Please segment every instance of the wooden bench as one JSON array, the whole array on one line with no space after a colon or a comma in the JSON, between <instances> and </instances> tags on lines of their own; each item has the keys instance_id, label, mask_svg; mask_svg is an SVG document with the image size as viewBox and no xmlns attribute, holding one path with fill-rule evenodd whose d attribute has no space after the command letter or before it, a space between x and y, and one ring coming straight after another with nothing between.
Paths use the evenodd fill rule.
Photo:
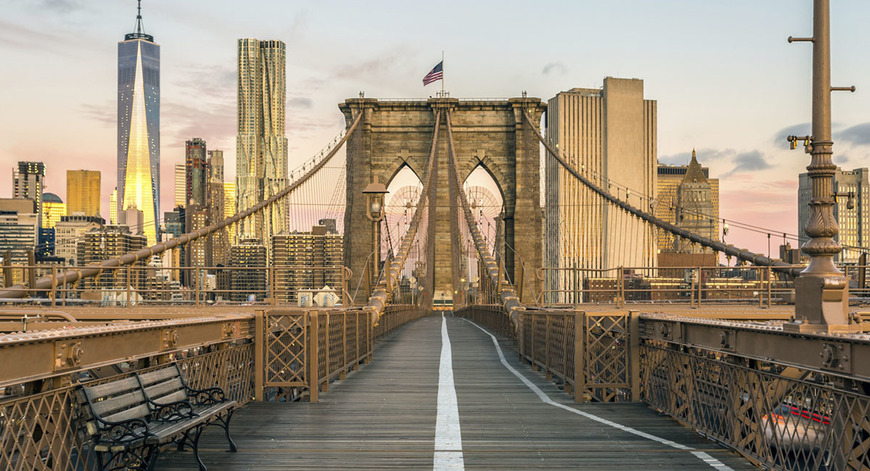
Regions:
<instances>
[{"instance_id":1,"label":"wooden bench","mask_svg":"<svg viewBox=\"0 0 870 471\"><path fill-rule=\"evenodd\" d=\"M236 452L236 446L229 434L229 423L236 405L236 401L226 400L223 390L216 388L197 390L188 387L176 363L157 370L94 386L84 386L79 389L78 396L84 429L91 438L92 448L97 454L100 468L104 471L126 469L153 470L160 448L164 445L175 443L182 450L187 443L192 446L200 470L207 470L198 454L198 444L201 433L205 426L215 423L224 429L231 451Z\"/></svg>"}]
</instances>

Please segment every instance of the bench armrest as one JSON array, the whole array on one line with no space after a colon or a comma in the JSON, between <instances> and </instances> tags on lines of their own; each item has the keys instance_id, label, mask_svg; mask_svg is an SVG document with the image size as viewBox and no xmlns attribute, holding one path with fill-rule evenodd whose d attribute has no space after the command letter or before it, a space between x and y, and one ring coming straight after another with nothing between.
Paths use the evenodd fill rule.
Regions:
<instances>
[{"instance_id":1,"label":"bench armrest","mask_svg":"<svg viewBox=\"0 0 870 471\"><path fill-rule=\"evenodd\" d=\"M202 389L196 389L188 388L188 393L193 404L201 406L218 404L226 401L224 390L218 387Z\"/></svg>"},{"instance_id":2,"label":"bench armrest","mask_svg":"<svg viewBox=\"0 0 870 471\"><path fill-rule=\"evenodd\" d=\"M135 441L153 435L149 430L147 422L144 419L136 418L121 422L112 422L97 418L101 425L99 433L104 440L115 442L122 443Z\"/></svg>"},{"instance_id":3,"label":"bench armrest","mask_svg":"<svg viewBox=\"0 0 870 471\"><path fill-rule=\"evenodd\" d=\"M194 412L193 407L189 401L182 401L166 404L158 404L149 399L149 402L153 408L152 419L161 422L174 422L198 416Z\"/></svg>"}]
</instances>

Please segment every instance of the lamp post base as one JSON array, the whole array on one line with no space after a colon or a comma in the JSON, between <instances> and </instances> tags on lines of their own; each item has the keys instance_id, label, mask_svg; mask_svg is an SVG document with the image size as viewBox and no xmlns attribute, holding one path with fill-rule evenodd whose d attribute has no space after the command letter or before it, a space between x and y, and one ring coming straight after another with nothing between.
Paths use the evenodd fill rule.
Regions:
<instances>
[{"instance_id":1,"label":"lamp post base","mask_svg":"<svg viewBox=\"0 0 870 471\"><path fill-rule=\"evenodd\" d=\"M855 324L850 324L848 314L848 282L845 276L839 275L811 275L803 274L795 280L796 303L795 308L795 320L783 325L784 330L790 332L860 332L860 327Z\"/></svg>"}]
</instances>

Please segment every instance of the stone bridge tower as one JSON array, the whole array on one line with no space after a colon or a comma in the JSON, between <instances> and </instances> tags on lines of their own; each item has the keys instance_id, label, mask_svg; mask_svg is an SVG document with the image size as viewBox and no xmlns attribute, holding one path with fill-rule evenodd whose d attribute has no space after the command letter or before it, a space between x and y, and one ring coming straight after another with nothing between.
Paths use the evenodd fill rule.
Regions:
<instances>
[{"instance_id":1,"label":"stone bridge tower","mask_svg":"<svg viewBox=\"0 0 870 471\"><path fill-rule=\"evenodd\" d=\"M463 181L480 165L488 172L500 190L504 205L504 247L498 248L505 256L505 271L510 279L516 282L520 267L525 266L524 285L539 290L535 275L542 264L542 215L540 197L540 148L536 136L523 117L523 108L527 109L537 123L547 106L538 98L513 98L506 100L462 100L450 98L431 98L427 100L384 101L368 98L353 98L339 104L349 127L358 114L363 113L361 124L347 142L347 197L345 219L345 265L352 269L355 281L363 273L367 257L372 253L372 223L368 220L362 191L376 176L388 186L397 173L406 165L424 181L434 131L436 109L449 109L459 170ZM458 287L452 256L454 250L462 250L452 232L460 224L465 224L451 198L448 164L448 142L446 122L442 120L436 153L436 209L430 223L434 222L434 244L430 244L428 260L434 260L434 287L427 288L452 294ZM360 292L354 303L364 303L368 294ZM532 301L532 293L525 288L522 301Z\"/></svg>"}]
</instances>

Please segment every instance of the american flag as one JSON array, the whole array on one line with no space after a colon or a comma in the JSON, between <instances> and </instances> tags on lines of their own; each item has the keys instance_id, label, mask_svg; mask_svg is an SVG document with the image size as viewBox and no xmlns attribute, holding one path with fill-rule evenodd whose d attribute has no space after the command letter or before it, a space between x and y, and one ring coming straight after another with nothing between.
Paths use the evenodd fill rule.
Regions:
<instances>
[{"instance_id":1,"label":"american flag","mask_svg":"<svg viewBox=\"0 0 870 471\"><path fill-rule=\"evenodd\" d=\"M431 71L424 76L423 81L424 86L439 80L443 80L443 68L442 70L443 61L437 64Z\"/></svg>"}]
</instances>

